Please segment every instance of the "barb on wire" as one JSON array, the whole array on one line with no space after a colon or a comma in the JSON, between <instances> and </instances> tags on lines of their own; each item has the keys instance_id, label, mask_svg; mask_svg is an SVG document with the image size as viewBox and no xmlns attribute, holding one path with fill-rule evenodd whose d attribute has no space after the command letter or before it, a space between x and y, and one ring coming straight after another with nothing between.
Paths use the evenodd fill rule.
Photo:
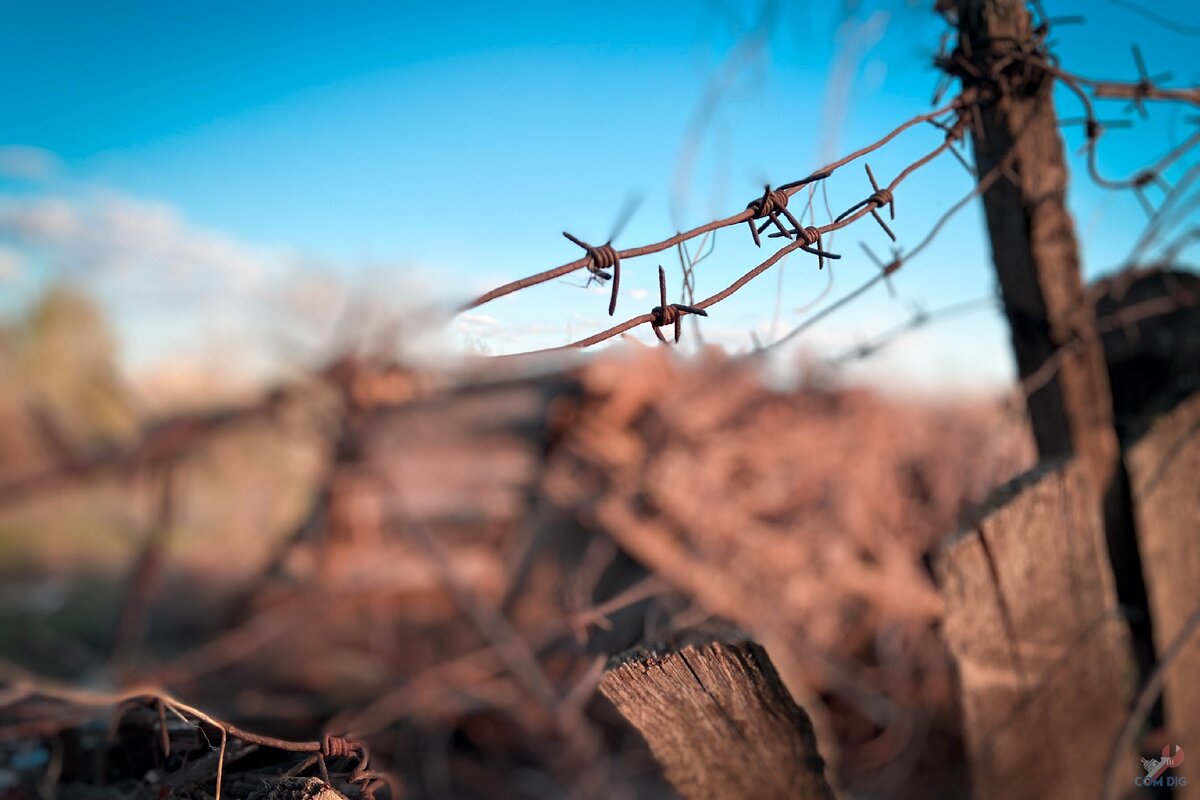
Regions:
<instances>
[{"instance_id":1,"label":"barb on wire","mask_svg":"<svg viewBox=\"0 0 1200 800\"><path fill-rule=\"evenodd\" d=\"M586 251L588 255L588 261L586 265L593 277L601 282L612 280L612 285L608 313L611 317L615 313L620 281L620 258L610 241L598 246L591 245L564 231L563 236Z\"/></svg>"},{"instance_id":2,"label":"barb on wire","mask_svg":"<svg viewBox=\"0 0 1200 800\"><path fill-rule=\"evenodd\" d=\"M678 343L681 337L682 319L686 314L692 314L708 317L707 310L690 305L678 304L668 304L665 270L659 265L659 280L661 304L653 309L651 313L654 317L651 323L654 333L661 342L666 343L666 339L661 332L661 328L668 325L674 325L674 342Z\"/></svg>"},{"instance_id":3,"label":"barb on wire","mask_svg":"<svg viewBox=\"0 0 1200 800\"><path fill-rule=\"evenodd\" d=\"M800 249L818 257L818 268L823 270L825 258L836 260L841 259L841 255L824 250L821 246L821 229L815 226L801 227L797 226L794 230L782 232L774 232L768 235L772 237L786 236L790 238L796 238Z\"/></svg>"},{"instance_id":4,"label":"barb on wire","mask_svg":"<svg viewBox=\"0 0 1200 800\"><path fill-rule=\"evenodd\" d=\"M749 203L746 208L754 213L747 222L756 246L761 247L760 234L773 224L777 227L777 234L790 239L793 233L779 220L779 214L783 214L797 231L803 227L787 207L790 196L804 186L828 177L832 174L832 170L825 170L811 175L798 181L772 191L769 184L765 186L763 196ZM767 218L760 226L754 226L754 219Z\"/></svg>"},{"instance_id":5,"label":"barb on wire","mask_svg":"<svg viewBox=\"0 0 1200 800\"><path fill-rule=\"evenodd\" d=\"M1095 147L1089 149L1088 169L1090 177L1097 185L1107 189L1132 189L1138 192L1152 184L1157 185L1165 194L1169 194L1171 188L1162 177L1162 173L1189 151L1200 143L1200 129L1173 148L1153 164L1140 170L1128 178L1115 180L1106 178L1100 174L1096 161Z\"/></svg>"},{"instance_id":6,"label":"barb on wire","mask_svg":"<svg viewBox=\"0 0 1200 800\"><path fill-rule=\"evenodd\" d=\"M1182 102L1200 106L1200 87L1167 88L1158 85L1154 76L1145 75L1144 63L1139 63L1139 78L1135 81L1102 80L1086 77L1063 69L1041 54L1025 57L1029 64L1065 81L1069 80L1079 86L1086 86L1097 100L1125 100L1130 102L1132 108L1143 108L1145 101ZM1141 62L1140 52L1135 58Z\"/></svg>"},{"instance_id":7,"label":"barb on wire","mask_svg":"<svg viewBox=\"0 0 1200 800\"><path fill-rule=\"evenodd\" d=\"M785 236L789 236L788 228L778 219L780 214L784 215L794 228L800 228L801 225L787 207L789 196L781 190L772 191L768 183L765 188L762 198L757 199L748 204L747 208L753 212L753 216L747 222L756 246L761 247L760 235L769 225L774 224L780 233ZM756 228L754 221L765 217L766 221Z\"/></svg>"},{"instance_id":8,"label":"barb on wire","mask_svg":"<svg viewBox=\"0 0 1200 800\"><path fill-rule=\"evenodd\" d=\"M1132 95L1127 110L1135 109L1143 119L1148 119L1148 113L1144 102L1156 88L1156 84L1170 80L1172 73L1166 72L1153 76L1149 74L1140 50L1135 43L1131 48L1139 78L1132 86Z\"/></svg>"},{"instance_id":9,"label":"barb on wire","mask_svg":"<svg viewBox=\"0 0 1200 800\"><path fill-rule=\"evenodd\" d=\"M895 220L895 213L894 198L889 188L881 189L878 184L868 164L864 164L867 175L874 191L869 197L859 202L837 217L834 221L840 221L862 208L869 208L871 214L892 241L896 241L896 236L878 213L878 209L885 206L889 208L890 219Z\"/></svg>"},{"instance_id":10,"label":"barb on wire","mask_svg":"<svg viewBox=\"0 0 1200 800\"><path fill-rule=\"evenodd\" d=\"M1200 141L1200 136L1191 137L1153 165L1123 180L1110 180L1101 175L1097 162L1097 142L1105 129L1127 123L1119 121L1100 122L1095 112L1093 99L1122 99L1128 101L1126 112L1136 111L1142 118L1148 117L1146 102L1151 101L1184 102L1200 106L1200 87L1177 89L1164 88L1159 84L1170 79L1171 73L1151 74L1137 45L1131 50L1138 77L1132 81L1104 81L1084 77L1062 68L1049 50L1046 40L1051 21L1039 10L1040 23L1025 42L1014 42L1008 39L972 43L962 37L953 52L945 53L945 46L934 62L949 76L958 77L964 86L973 87L984 93L985 101L1010 94L1018 88L1049 86L1048 78L1056 78L1081 101L1084 112L1083 119L1062 120L1062 124L1084 124L1088 172L1094 182L1108 189L1130 189L1151 217L1156 213L1145 191L1153 183L1169 194L1170 188L1162 176L1166 169ZM978 118L978 106L973 105L970 112ZM977 124L977 133L982 134L982 128Z\"/></svg>"}]
</instances>

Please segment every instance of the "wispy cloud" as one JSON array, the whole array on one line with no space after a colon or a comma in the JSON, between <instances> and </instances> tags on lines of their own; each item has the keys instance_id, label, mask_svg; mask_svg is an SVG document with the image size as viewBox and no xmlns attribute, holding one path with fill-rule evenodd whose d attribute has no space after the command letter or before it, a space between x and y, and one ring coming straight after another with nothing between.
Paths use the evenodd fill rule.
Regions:
<instances>
[{"instance_id":1,"label":"wispy cloud","mask_svg":"<svg viewBox=\"0 0 1200 800\"><path fill-rule=\"evenodd\" d=\"M479 328L494 328L499 324L497 319L492 315L470 312L466 312L459 315L458 319L461 325Z\"/></svg>"},{"instance_id":2,"label":"wispy cloud","mask_svg":"<svg viewBox=\"0 0 1200 800\"><path fill-rule=\"evenodd\" d=\"M274 368L332 356L337 348L379 344L399 347L416 340L425 323L397 323L430 299L428 293L392 264L336 264L294 248L256 243L197 224L174 206L62 180L31 194L0 194L0 278L26 281L30 290L51 281L69 281L83 286L106 306L123 342L126 364L141 373L161 365L215 358L227 371L264 376ZM490 318L477 314L469 323L486 329ZM353 284L364 284L357 302Z\"/></svg>"},{"instance_id":3,"label":"wispy cloud","mask_svg":"<svg viewBox=\"0 0 1200 800\"><path fill-rule=\"evenodd\" d=\"M295 258L285 250L249 245L231 237L193 225L171 206L113 194L89 192L77 197L10 198L0 206L0 236L16 246L40 251L64 268L100 273L100 278L151 271L160 287L171 281L189 281L199 285L221 286L243 293L260 287L268 275L277 273Z\"/></svg>"},{"instance_id":4,"label":"wispy cloud","mask_svg":"<svg viewBox=\"0 0 1200 800\"><path fill-rule=\"evenodd\" d=\"M20 277L23 271L23 265L21 256L17 251L4 247L0 247L0 281L16 279Z\"/></svg>"},{"instance_id":5,"label":"wispy cloud","mask_svg":"<svg viewBox=\"0 0 1200 800\"><path fill-rule=\"evenodd\" d=\"M0 146L0 178L12 178L30 181L46 181L61 171L61 162L53 153L39 148L19 145Z\"/></svg>"},{"instance_id":6,"label":"wispy cloud","mask_svg":"<svg viewBox=\"0 0 1200 800\"><path fill-rule=\"evenodd\" d=\"M137 370L152 369L163 360L208 357L219 344L228 370L261 373L263 365L304 352L311 354L335 318L343 296L334 269L291 248L261 245L198 225L173 206L69 183L31 195L11 194L0 198L0 280L28 282L31 289L50 281L69 281L83 286L104 303L124 345L125 363Z\"/></svg>"}]
</instances>

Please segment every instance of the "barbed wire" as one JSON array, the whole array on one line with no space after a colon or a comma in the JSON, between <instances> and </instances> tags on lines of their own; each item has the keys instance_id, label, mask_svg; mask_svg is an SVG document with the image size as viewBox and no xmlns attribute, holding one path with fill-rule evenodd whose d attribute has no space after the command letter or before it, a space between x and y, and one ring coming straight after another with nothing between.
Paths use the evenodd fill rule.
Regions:
<instances>
[{"instance_id":1,"label":"barbed wire","mask_svg":"<svg viewBox=\"0 0 1200 800\"><path fill-rule=\"evenodd\" d=\"M1111 4L1142 16L1160 26L1181 35L1192 36L1200 36L1200 27L1186 24L1163 15L1144 5L1128 0L1107 0Z\"/></svg>"},{"instance_id":2,"label":"barbed wire","mask_svg":"<svg viewBox=\"0 0 1200 800\"><path fill-rule=\"evenodd\" d=\"M1127 305L1111 313L1097 319L1094 328L1073 331L1072 337L1050 354L1039 368L1020 381L1021 391L1028 397L1047 384L1055 377L1063 362L1079 348L1094 341L1103 334L1131 327L1137 323L1185 309L1200 306L1200 294L1185 288L1178 288L1164 296L1151 298Z\"/></svg>"},{"instance_id":3,"label":"barbed wire","mask_svg":"<svg viewBox=\"0 0 1200 800\"><path fill-rule=\"evenodd\" d=\"M1196 165L1172 188L1162 177L1163 172L1200 143L1199 130L1152 164L1125 180L1104 179L1097 166L1095 144L1103 127L1095 116L1093 104L1082 86L1090 87L1098 99L1130 99L1130 108L1144 113L1144 100L1200 103L1200 88L1164 89L1155 83L1170 76L1149 76L1137 46L1132 49L1140 80L1133 82L1101 81L1077 76L1051 62L1043 44L1049 28L1045 21L1023 47L1006 40L999 52L983 58L989 62L985 72L961 46L950 54L941 54L936 61L949 75L960 77L967 88L980 85L990 78L1004 96L1015 89L1004 73L1020 61L1059 79L1082 100L1086 116L1080 121L1086 128L1089 176L1100 186L1111 189L1133 189L1152 219L1141 239L1142 247L1172 217L1188 212L1192 203L1179 202L1196 175ZM1008 151L975 188L942 215L923 240L904 254L896 253L892 261L885 264L868 251L868 255L880 269L879 273L775 342L757 351L769 350L791 340L887 280L904 263L930 244L953 214L990 187L1001 175L1008 174L1011 180L1018 180L1011 172L1016 156L1014 139ZM837 359L843 361L855 354L864 355L927 323L926 317L918 313L895 330L884 334L884 341L851 349ZM1165 200L1156 210L1140 190L1154 182L1164 190ZM1175 244L1180 247L1200 237L1200 228L1186 230ZM1055 363L1044 365L1050 379L1065 356L1066 347L1059 350ZM989 301L979 299L947 307L952 316L960 306L973 307ZM976 172L954 148L950 150L973 176ZM1027 73L1021 76L1026 85L1040 83L1037 75ZM968 109L975 116L979 107L973 102ZM1043 91L1051 85L1047 81L1039 86ZM1109 125L1127 124L1122 119ZM1040 369L1036 380L1043 380ZM1027 128L1017 133L1018 140ZM935 119L929 122L941 126Z\"/></svg>"},{"instance_id":4,"label":"barbed wire","mask_svg":"<svg viewBox=\"0 0 1200 800\"><path fill-rule=\"evenodd\" d=\"M203 724L215 729L221 735L215 772L215 800L221 799L226 748L231 738L281 751L306 754L306 758L289 770L289 775L296 775L316 765L324 781L329 784L329 772L325 759L352 758L357 762L346 780L358 786L362 800L373 800L376 790L385 784L391 788L393 797L398 797L396 780L386 773L370 770L370 752L362 741L326 734L319 740L297 741L251 732L186 703L157 687L144 686L112 691L82 689L27 675L19 675L0 684L0 706L10 706L25 700L42 698L84 709L129 708L133 705L144 704L154 708L159 719L160 741L164 756L170 754L170 738L166 720L168 713L203 732Z\"/></svg>"},{"instance_id":5,"label":"barbed wire","mask_svg":"<svg viewBox=\"0 0 1200 800\"><path fill-rule=\"evenodd\" d=\"M1012 146L990 174L980 179L976 170L953 145L964 138L968 119L979 134L979 105L1006 97L1024 87L1047 92L1056 78L1080 99L1085 113L1081 120L1065 120L1085 126L1088 176L1103 189L1131 189L1160 228L1167 208L1178 194L1162 175L1200 142L1200 129L1150 165L1123 179L1106 178L1099 170L1096 143L1106 125L1115 127L1125 121L1117 120L1101 123L1095 113L1093 99L1128 99L1130 109L1145 115L1145 101L1200 103L1200 88L1171 89L1158 85L1170 75L1150 75L1139 49L1132 48L1139 79L1127 82L1091 79L1062 69L1045 45L1050 21L1044 18L1025 43L1003 40L986 43L984 52L971 52L964 40L951 53L941 53L934 61L948 76L962 81L964 91L940 109L908 119L878 140L797 181L773 189L769 186L740 213L704 224L654 244L617 251L608 243L595 247L567 233L563 234L586 251L584 258L508 283L482 295L459 309L467 310L582 268L613 284L608 309L613 316L617 304L621 260L679 247L684 299L691 315L723 301L797 249L817 256L819 270L826 259L840 257L822 247L822 238L870 214L892 241L898 237L879 212L887 206L890 220L895 220L895 189L904 178L942 154L950 152L978 182L975 190L951 207L915 247L885 263L873 257L881 272L809 322L820 320L884 280L932 242L950 217L986 189L1002 174L1019 183ZM944 143L909 165L886 187L879 186L869 164L865 165L872 192L824 225L803 225L786 204L802 188L819 184L823 188L836 170L880 148L912 126L928 123L944 131ZM717 294L696 301L694 266L684 248L685 242L745 222L757 247L762 245L761 234L772 228L769 236L791 240ZM594 334L562 345L512 355L524 356L590 347L649 323L657 335L662 325L676 323L675 310L664 301L660 306ZM1151 184L1159 185L1168 201L1161 215L1142 191ZM789 341L808 326L807 322L764 349Z\"/></svg>"},{"instance_id":6,"label":"barbed wire","mask_svg":"<svg viewBox=\"0 0 1200 800\"><path fill-rule=\"evenodd\" d=\"M1152 220L1156 210L1143 191L1148 185L1155 184L1169 197L1172 188L1163 177L1165 171L1200 143L1200 129L1174 147L1154 163L1123 179L1111 179L1104 176L1098 166L1098 141L1106 128L1129 124L1124 120L1101 122L1095 112L1094 100L1128 100L1127 112L1135 111L1143 118L1147 118L1146 101L1164 101L1200 105L1200 87L1170 89L1160 86L1159 82L1170 78L1170 73L1150 75L1140 50L1135 44L1131 49L1138 75L1138 80L1125 82L1092 79L1064 69L1047 53L1032 53L1022 54L1026 63L1056 78L1079 100L1084 112L1082 121L1085 137L1086 165L1089 176L1096 185L1111 190L1131 189Z\"/></svg>"},{"instance_id":7,"label":"barbed wire","mask_svg":"<svg viewBox=\"0 0 1200 800\"><path fill-rule=\"evenodd\" d=\"M765 347L759 348L759 352L771 350L791 341L829 316L865 294L878 284L888 282L891 276L905 264L929 246L950 219L975 198L985 192L1000 178L1006 175L1016 158L1016 144L1029 128L1025 128L1015 137L1007 152L973 188L944 212L921 241L906 253L897 252L889 263L881 263L868 249L868 254L875 262L880 272L851 292L798 325L781 338ZM947 133L946 145L951 144L951 134Z\"/></svg>"},{"instance_id":8,"label":"barbed wire","mask_svg":"<svg viewBox=\"0 0 1200 800\"><path fill-rule=\"evenodd\" d=\"M782 228L779 218L785 211L788 200L805 186L828 178L837 170L883 147L906 130L964 108L972 101L973 92L958 96L944 106L927 113L918 115L902 123L877 140L833 162L803 178L772 189L768 186L762 198L750 201L742 212L709 222L655 243L611 252L611 257L617 261L658 253L708 233L745 223L750 225L755 239L771 224ZM461 307L459 311L471 310L501 297L589 267L603 269L610 254L601 247L589 245L568 234L563 234L587 251L585 256L568 263L503 285L483 294ZM753 222L766 219L756 228ZM595 261L598 254L601 262Z\"/></svg>"},{"instance_id":9,"label":"barbed wire","mask_svg":"<svg viewBox=\"0 0 1200 800\"><path fill-rule=\"evenodd\" d=\"M1134 263L1138 255L1146 251L1163 233L1187 217L1195 208L1200 207L1200 193L1193 194L1185 201L1186 193L1200 176L1200 163L1191 166L1175 183L1153 214L1131 249L1125 261L1127 266Z\"/></svg>"},{"instance_id":10,"label":"barbed wire","mask_svg":"<svg viewBox=\"0 0 1200 800\"><path fill-rule=\"evenodd\" d=\"M786 208L787 201L794 192L815 181L829 177L834 170L877 149L900 132L914 125L932 121L950 111L965 107L967 95L961 95L944 109L909 120L882 139L806 178L773 190L768 187L761 198L749 204L746 212L698 228L667 241L673 246L703 233L743 222L749 224L756 244L761 245L760 235L770 226L777 228L769 236L790 239L789 243L746 272L725 288L708 297L690 304L688 314L704 311L728 298L794 251L802 250L817 257L819 268L823 268L825 259L838 259L842 257L821 248L821 240L823 236L851 225L866 216L871 216L893 240L894 234L877 211L886 206L894 215L895 191L909 176L952 148L953 144L966 133L965 117L958 113L953 125L948 126L942 143L901 170L887 186L881 188L867 164L865 169L873 192L823 226L803 226ZM648 322L656 331L663 323L674 324L675 316L663 317L659 310L651 310L598 333L565 345L515 354L506 357L519 357L587 347L612 338ZM884 278L899 268L899 262L884 269ZM533 284L524 279L507 286L522 284L521 289ZM757 226L753 225L756 220L764 220Z\"/></svg>"},{"instance_id":11,"label":"barbed wire","mask_svg":"<svg viewBox=\"0 0 1200 800\"><path fill-rule=\"evenodd\" d=\"M1000 298L993 296L965 300L930 310L919 307L914 308L909 318L873 337L828 359L827 363L834 367L840 367L854 361L859 361L873 356L908 335L934 324L985 309L995 309L999 308Z\"/></svg>"}]
</instances>

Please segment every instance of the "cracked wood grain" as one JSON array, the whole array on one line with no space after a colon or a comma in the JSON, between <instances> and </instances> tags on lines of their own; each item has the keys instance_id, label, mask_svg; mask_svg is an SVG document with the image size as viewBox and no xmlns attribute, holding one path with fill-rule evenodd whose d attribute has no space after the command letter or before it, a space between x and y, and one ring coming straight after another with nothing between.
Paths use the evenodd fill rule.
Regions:
<instances>
[{"instance_id":1,"label":"cracked wood grain","mask_svg":"<svg viewBox=\"0 0 1200 800\"><path fill-rule=\"evenodd\" d=\"M750 799L833 800L810 720L784 687L764 649L753 642L693 644L667 653L639 652L606 671L599 688L645 739L668 779L687 800Z\"/></svg>"}]
</instances>

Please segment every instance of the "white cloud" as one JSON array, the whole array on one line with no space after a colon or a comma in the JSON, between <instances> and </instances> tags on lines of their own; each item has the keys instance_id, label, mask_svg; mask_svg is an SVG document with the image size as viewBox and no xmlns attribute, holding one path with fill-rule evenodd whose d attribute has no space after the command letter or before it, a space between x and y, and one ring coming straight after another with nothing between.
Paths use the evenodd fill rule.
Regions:
<instances>
[{"instance_id":1,"label":"white cloud","mask_svg":"<svg viewBox=\"0 0 1200 800\"><path fill-rule=\"evenodd\" d=\"M7 280L11 280L21 277L23 270L23 260L18 252L9 248L4 247L0 247L0 281Z\"/></svg>"},{"instance_id":2,"label":"white cloud","mask_svg":"<svg viewBox=\"0 0 1200 800\"><path fill-rule=\"evenodd\" d=\"M490 315L470 312L464 312L458 316L459 322L468 325L484 328L490 328L498 325L498 321L495 317Z\"/></svg>"},{"instance_id":3,"label":"white cloud","mask_svg":"<svg viewBox=\"0 0 1200 800\"><path fill-rule=\"evenodd\" d=\"M7 235L22 243L46 243L67 240L78 234L79 222L74 208L64 200L51 198L29 201L11 201L0 208L0 235Z\"/></svg>"},{"instance_id":4,"label":"white cloud","mask_svg":"<svg viewBox=\"0 0 1200 800\"><path fill-rule=\"evenodd\" d=\"M277 275L295 258L288 250L249 245L220 233L194 226L172 207L113 194L92 193L68 199L63 197L11 198L0 207L0 235L16 245L45 251L54 261L70 269L86 270L101 278L117 275L150 279L154 286L178 290L182 283L247 293L260 288L269 275Z\"/></svg>"},{"instance_id":5,"label":"white cloud","mask_svg":"<svg viewBox=\"0 0 1200 800\"><path fill-rule=\"evenodd\" d=\"M32 181L45 181L60 171L61 163L54 154L40 148L17 145L0 146L0 177L14 178Z\"/></svg>"},{"instance_id":6,"label":"white cloud","mask_svg":"<svg viewBox=\"0 0 1200 800\"><path fill-rule=\"evenodd\" d=\"M107 308L121 344L124 364L138 374L171 360L176 366L208 358L239 379L269 379L275 371L327 358L344 348L433 349L420 335L427 325L422 314L440 321L443 316L427 289L415 283L413 270L398 270L394 264L355 265L353 283L361 285L359 293L347 282L345 266L315 259L294 248L261 245L196 224L173 206L77 185L59 193L43 192L32 196L0 195L0 281L27 261L46 267L31 277L36 280L65 280L82 285ZM479 335L497 321L478 313L468 321ZM184 374L176 369L160 373L170 378Z\"/></svg>"},{"instance_id":7,"label":"white cloud","mask_svg":"<svg viewBox=\"0 0 1200 800\"><path fill-rule=\"evenodd\" d=\"M17 271L26 258L47 266L49 274L34 275L37 280L56 279L82 284L109 309L128 366L139 372L169 358L190 358L220 345L221 356L230 372L259 373L271 360L290 355L294 339L305 354L314 353L310 340L327 332L341 298L332 271L289 248L261 246L195 224L172 206L82 187L68 194L8 195L0 198L0 279ZM225 331L218 343L213 332Z\"/></svg>"}]
</instances>

